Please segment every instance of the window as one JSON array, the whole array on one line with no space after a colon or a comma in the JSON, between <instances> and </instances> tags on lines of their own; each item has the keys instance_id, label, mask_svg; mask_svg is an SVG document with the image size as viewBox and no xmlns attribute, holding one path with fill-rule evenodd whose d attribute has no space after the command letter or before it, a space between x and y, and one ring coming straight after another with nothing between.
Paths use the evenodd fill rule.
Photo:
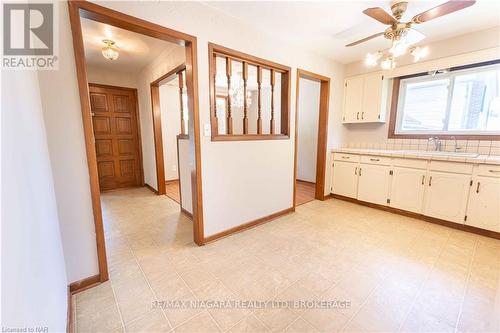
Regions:
<instances>
[{"instance_id":1,"label":"window","mask_svg":"<svg viewBox=\"0 0 500 333\"><path fill-rule=\"evenodd\" d=\"M486 63L453 68L448 71L443 71L433 74L421 74L409 77L403 77L395 79L395 95L399 91L397 100L392 101L398 108L391 112L396 112L395 121L391 126L394 130L393 137L441 135L452 135L458 137L489 135L500 135L500 63Z\"/></svg>"},{"instance_id":2,"label":"window","mask_svg":"<svg viewBox=\"0 0 500 333\"><path fill-rule=\"evenodd\" d=\"M211 128L213 141L236 140L255 140L289 139L290 73L290 68L213 44L209 44L211 113Z\"/></svg>"}]
</instances>

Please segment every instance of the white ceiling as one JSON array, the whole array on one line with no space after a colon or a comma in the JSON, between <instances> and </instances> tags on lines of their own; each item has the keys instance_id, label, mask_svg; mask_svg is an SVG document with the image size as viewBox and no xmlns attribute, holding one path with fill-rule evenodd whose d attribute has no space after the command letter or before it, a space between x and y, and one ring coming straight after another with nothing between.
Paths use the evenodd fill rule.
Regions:
<instances>
[{"instance_id":1,"label":"white ceiling","mask_svg":"<svg viewBox=\"0 0 500 333\"><path fill-rule=\"evenodd\" d=\"M247 23L280 39L311 50L341 62L348 63L362 59L366 53L384 49L390 47L390 42L382 37L377 38L357 46L347 48L344 45L384 30L387 26L363 14L363 10L369 7L383 7L389 14L391 1L350 1L306 2L276 1L266 2L210 1L203 4L217 9L229 15ZM472 7L414 26L428 37L420 44L448 38L500 25L500 1L492 0L479 0ZM424 1L410 1L403 20L409 20L415 15L447 1Z\"/></svg>"},{"instance_id":2,"label":"white ceiling","mask_svg":"<svg viewBox=\"0 0 500 333\"><path fill-rule=\"evenodd\" d=\"M134 73L139 71L162 53L171 51L175 48L183 48L173 43L172 43L133 32L91 20L82 18L82 29L84 42L86 62L88 66L105 67L109 70L116 71L122 71ZM116 46L119 52L119 59L112 61L102 57L101 48L106 45L101 41L104 39L110 39L116 42Z\"/></svg>"}]
</instances>

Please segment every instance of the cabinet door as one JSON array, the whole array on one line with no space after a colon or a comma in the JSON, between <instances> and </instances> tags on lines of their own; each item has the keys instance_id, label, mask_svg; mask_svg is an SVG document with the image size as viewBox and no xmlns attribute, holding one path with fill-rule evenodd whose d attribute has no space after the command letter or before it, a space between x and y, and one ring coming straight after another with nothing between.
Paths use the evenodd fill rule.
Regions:
<instances>
[{"instance_id":1,"label":"cabinet door","mask_svg":"<svg viewBox=\"0 0 500 333\"><path fill-rule=\"evenodd\" d=\"M388 194L390 182L390 167L388 166L373 165L367 164L361 164L358 172L359 176L358 195L358 200L383 205L387 205Z\"/></svg>"},{"instance_id":2,"label":"cabinet door","mask_svg":"<svg viewBox=\"0 0 500 333\"><path fill-rule=\"evenodd\" d=\"M380 118L383 90L383 76L380 74L376 74L374 75L369 75L365 77L364 82L363 94L362 111L360 116L361 122L377 122Z\"/></svg>"},{"instance_id":3,"label":"cabinet door","mask_svg":"<svg viewBox=\"0 0 500 333\"><path fill-rule=\"evenodd\" d=\"M333 166L332 187L332 193L352 198L356 198L358 182L358 170L359 168L357 163L335 161Z\"/></svg>"},{"instance_id":4,"label":"cabinet door","mask_svg":"<svg viewBox=\"0 0 500 333\"><path fill-rule=\"evenodd\" d=\"M364 77L357 77L355 78L350 78L345 80L344 105L344 109L343 122L359 122L361 117L363 101L363 91Z\"/></svg>"},{"instance_id":5,"label":"cabinet door","mask_svg":"<svg viewBox=\"0 0 500 333\"><path fill-rule=\"evenodd\" d=\"M470 193L466 224L485 229L500 232L500 179L478 176L473 183Z\"/></svg>"},{"instance_id":6,"label":"cabinet door","mask_svg":"<svg viewBox=\"0 0 500 333\"><path fill-rule=\"evenodd\" d=\"M424 198L424 207L423 214L429 216L457 223L464 223L464 219L465 215L471 176L467 175L439 172L429 172L428 176Z\"/></svg>"},{"instance_id":7,"label":"cabinet door","mask_svg":"<svg viewBox=\"0 0 500 333\"><path fill-rule=\"evenodd\" d=\"M395 167L393 170L393 175L390 196L390 206L400 209L420 213L422 210L425 186L425 177L426 171L416 169Z\"/></svg>"}]
</instances>

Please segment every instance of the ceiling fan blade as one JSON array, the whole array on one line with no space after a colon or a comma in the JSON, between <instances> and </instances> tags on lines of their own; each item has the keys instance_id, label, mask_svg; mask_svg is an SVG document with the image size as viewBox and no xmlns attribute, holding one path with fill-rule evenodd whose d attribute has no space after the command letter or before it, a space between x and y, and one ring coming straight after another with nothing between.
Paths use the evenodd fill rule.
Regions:
<instances>
[{"instance_id":1,"label":"ceiling fan blade","mask_svg":"<svg viewBox=\"0 0 500 333\"><path fill-rule=\"evenodd\" d=\"M422 33L412 28L410 28L405 38L405 40L408 45L412 45L417 43L424 39L426 36Z\"/></svg>"},{"instance_id":2,"label":"ceiling fan blade","mask_svg":"<svg viewBox=\"0 0 500 333\"><path fill-rule=\"evenodd\" d=\"M443 16L468 7L473 5L477 1L473 0L453 0L442 4L424 12L417 15L413 17L411 21L416 24L418 24L429 21L436 18Z\"/></svg>"},{"instance_id":3,"label":"ceiling fan blade","mask_svg":"<svg viewBox=\"0 0 500 333\"><path fill-rule=\"evenodd\" d=\"M374 38L380 36L384 35L384 33L382 32L375 34L362 39L351 43L346 45L346 47L354 46Z\"/></svg>"},{"instance_id":4,"label":"ceiling fan blade","mask_svg":"<svg viewBox=\"0 0 500 333\"><path fill-rule=\"evenodd\" d=\"M379 7L374 7L372 8L368 8L363 11L364 14L371 17L380 22L387 25L391 25L397 22L396 19L386 12L386 11Z\"/></svg>"}]
</instances>

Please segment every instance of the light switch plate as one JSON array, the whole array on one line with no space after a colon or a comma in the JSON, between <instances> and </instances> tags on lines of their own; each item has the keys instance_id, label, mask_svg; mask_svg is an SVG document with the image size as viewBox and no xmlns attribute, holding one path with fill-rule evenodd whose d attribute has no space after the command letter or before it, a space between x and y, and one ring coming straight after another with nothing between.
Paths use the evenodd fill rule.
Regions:
<instances>
[{"instance_id":1,"label":"light switch plate","mask_svg":"<svg viewBox=\"0 0 500 333\"><path fill-rule=\"evenodd\" d=\"M211 128L210 123L205 123L204 126L204 136L209 137L211 136Z\"/></svg>"}]
</instances>

